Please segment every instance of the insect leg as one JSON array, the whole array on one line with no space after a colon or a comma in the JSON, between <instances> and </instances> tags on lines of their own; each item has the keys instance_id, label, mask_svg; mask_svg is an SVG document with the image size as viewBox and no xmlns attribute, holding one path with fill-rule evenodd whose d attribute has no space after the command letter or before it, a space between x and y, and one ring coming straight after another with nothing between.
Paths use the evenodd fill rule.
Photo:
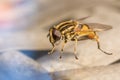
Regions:
<instances>
[{"instance_id":1,"label":"insect leg","mask_svg":"<svg viewBox=\"0 0 120 80\"><path fill-rule=\"evenodd\" d=\"M52 43L53 48L52 49L49 53L48 51L48 54L52 54L55 48L55 45Z\"/></svg>"},{"instance_id":2,"label":"insect leg","mask_svg":"<svg viewBox=\"0 0 120 80\"><path fill-rule=\"evenodd\" d=\"M75 41L74 52L75 59L78 59L77 54L76 56L77 50L76 51L77 45L77 39L75 39Z\"/></svg>"},{"instance_id":3,"label":"insect leg","mask_svg":"<svg viewBox=\"0 0 120 80\"><path fill-rule=\"evenodd\" d=\"M60 58L61 60L63 51L65 45L67 42L67 40L65 40L62 44L62 46L60 55L59 59Z\"/></svg>"},{"instance_id":4,"label":"insect leg","mask_svg":"<svg viewBox=\"0 0 120 80\"><path fill-rule=\"evenodd\" d=\"M97 42L98 49L104 53L108 55L112 55L112 53L109 53L101 49L99 41L97 34L94 38Z\"/></svg>"}]
</instances>

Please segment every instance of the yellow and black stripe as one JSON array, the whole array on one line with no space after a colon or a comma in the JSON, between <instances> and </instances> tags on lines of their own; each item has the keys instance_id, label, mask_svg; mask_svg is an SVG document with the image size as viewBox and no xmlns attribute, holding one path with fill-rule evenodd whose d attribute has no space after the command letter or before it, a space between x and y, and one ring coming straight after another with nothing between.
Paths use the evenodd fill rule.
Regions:
<instances>
[{"instance_id":1,"label":"yellow and black stripe","mask_svg":"<svg viewBox=\"0 0 120 80\"><path fill-rule=\"evenodd\" d=\"M70 21L63 22L59 24L56 26L54 27L62 33L60 34L66 35L64 34L69 33L73 32L76 27L78 27L79 23L78 25L78 22L70 20Z\"/></svg>"}]
</instances>

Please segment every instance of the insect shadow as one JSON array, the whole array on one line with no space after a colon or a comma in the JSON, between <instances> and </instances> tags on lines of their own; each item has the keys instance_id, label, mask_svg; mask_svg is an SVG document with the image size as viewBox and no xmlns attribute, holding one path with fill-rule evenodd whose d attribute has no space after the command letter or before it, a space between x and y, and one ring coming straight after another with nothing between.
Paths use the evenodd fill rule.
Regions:
<instances>
[{"instance_id":1,"label":"insect shadow","mask_svg":"<svg viewBox=\"0 0 120 80\"><path fill-rule=\"evenodd\" d=\"M26 55L35 60L37 60L37 59L46 55L47 55L47 54L49 50L21 50L19 51Z\"/></svg>"}]
</instances>

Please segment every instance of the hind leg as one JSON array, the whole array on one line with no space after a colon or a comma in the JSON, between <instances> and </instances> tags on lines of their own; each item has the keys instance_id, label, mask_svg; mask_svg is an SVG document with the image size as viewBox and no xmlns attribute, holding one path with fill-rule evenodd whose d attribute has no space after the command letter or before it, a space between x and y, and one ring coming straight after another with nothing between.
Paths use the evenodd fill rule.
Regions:
<instances>
[{"instance_id":1,"label":"hind leg","mask_svg":"<svg viewBox=\"0 0 120 80\"><path fill-rule=\"evenodd\" d=\"M97 46L99 50L108 55L112 55L112 53L107 52L102 49L101 48L98 36L96 34L94 38L94 39L97 43Z\"/></svg>"},{"instance_id":2,"label":"hind leg","mask_svg":"<svg viewBox=\"0 0 120 80\"><path fill-rule=\"evenodd\" d=\"M78 59L77 54L76 56L77 52L77 39L75 39L75 41L74 52L75 59Z\"/></svg>"}]
</instances>

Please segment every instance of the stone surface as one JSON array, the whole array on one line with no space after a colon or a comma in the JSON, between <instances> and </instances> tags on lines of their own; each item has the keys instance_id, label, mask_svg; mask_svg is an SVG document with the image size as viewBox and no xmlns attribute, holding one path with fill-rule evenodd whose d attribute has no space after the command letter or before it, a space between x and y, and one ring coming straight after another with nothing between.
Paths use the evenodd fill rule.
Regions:
<instances>
[{"instance_id":1,"label":"stone surface","mask_svg":"<svg viewBox=\"0 0 120 80\"><path fill-rule=\"evenodd\" d=\"M113 26L113 29L109 30L110 31L99 32L98 34L100 38L100 40L101 48L108 52L112 52L114 54L112 55L107 55L103 53L97 49L97 46L95 41L88 40L84 41L80 41L78 44L77 50L79 59L79 61L75 62L74 63L85 66L93 66L106 65L110 64L115 61L119 59L120 58L119 51L120 53L119 44L120 43L119 40L120 36L119 25L120 18L119 13L118 6L115 7L117 1L112 0L110 1L105 1L103 0L99 2L90 6L91 5L84 5L85 4L83 0L83 5L81 5L83 7L80 7L74 10L73 12L71 9L69 13L65 12L65 14L73 14L71 17L79 18L86 15L92 15L92 16L84 21L85 22L91 22L107 24ZM68 55L68 57L62 57L65 58L62 63L67 62L68 64L71 63L73 61L75 61L74 56L70 54L73 54L73 49L74 43L69 42L65 47L63 56L66 55ZM55 59L56 63L60 63L56 61L58 60L59 54L58 57L54 54L58 53L56 54L60 53L60 48L61 48L60 46L57 48L58 52L54 52L56 53L51 55L55 57L53 58L52 58L48 55L47 57L43 57L46 59ZM59 18L61 16L55 17L51 19L54 21L54 19L58 20L59 19L57 18L62 19L62 18L63 17ZM63 19L71 18L69 17L71 16L66 16L65 18L65 15ZM48 64L46 63L53 64L51 63L53 62L49 63L49 61L45 63L42 63L46 65ZM49 46L49 43L46 42L45 44L47 43ZM44 39L47 41L47 38ZM85 3L87 4L91 3L89 2L90 3ZM95 1L93 0L92 0L93 2ZM78 4L80 4L79 2ZM51 47L50 45L49 47ZM62 17L62 14L61 15ZM48 20L49 22L49 19ZM46 32L47 34L47 31Z\"/></svg>"},{"instance_id":2,"label":"stone surface","mask_svg":"<svg viewBox=\"0 0 120 80\"><path fill-rule=\"evenodd\" d=\"M81 69L77 68L79 69L64 70L65 71L51 73L52 77L53 75L53 80L119 80L120 78L119 73L120 75L120 68L119 70L120 64L117 64L113 65L105 66L93 67L89 68L91 67L85 67Z\"/></svg>"},{"instance_id":3,"label":"stone surface","mask_svg":"<svg viewBox=\"0 0 120 80\"><path fill-rule=\"evenodd\" d=\"M7 51L9 52L0 53L0 80L52 80L50 76L47 71L48 70L46 70L39 64L33 60L29 58L21 53L17 51Z\"/></svg>"}]
</instances>

